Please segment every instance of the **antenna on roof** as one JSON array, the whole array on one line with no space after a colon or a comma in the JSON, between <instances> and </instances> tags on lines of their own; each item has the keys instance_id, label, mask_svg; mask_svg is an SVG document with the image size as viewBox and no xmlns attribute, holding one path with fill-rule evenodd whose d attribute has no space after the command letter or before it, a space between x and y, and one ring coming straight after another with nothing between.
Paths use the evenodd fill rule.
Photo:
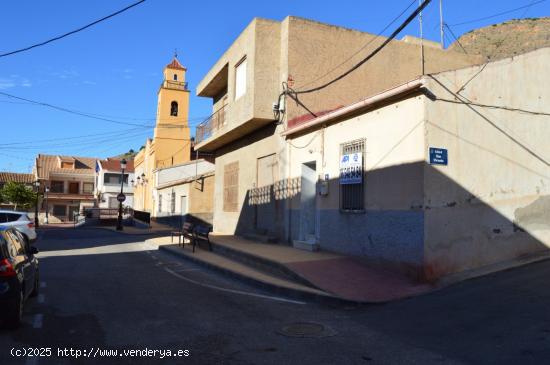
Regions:
<instances>
[{"instance_id":1,"label":"antenna on roof","mask_svg":"<svg viewBox=\"0 0 550 365\"><path fill-rule=\"evenodd\" d=\"M425 69L424 50L424 44L423 29L422 16L422 12L420 12L419 15L420 35L421 45L420 43L421 59L421 69L422 75L425 75ZM422 5L423 1L424 0L419 0L419 5Z\"/></svg>"},{"instance_id":2,"label":"antenna on roof","mask_svg":"<svg viewBox=\"0 0 550 365\"><path fill-rule=\"evenodd\" d=\"M443 13L443 9L442 4L443 0L440 0L440 29L441 45L442 49L445 49L444 40L444 30Z\"/></svg>"}]
</instances>

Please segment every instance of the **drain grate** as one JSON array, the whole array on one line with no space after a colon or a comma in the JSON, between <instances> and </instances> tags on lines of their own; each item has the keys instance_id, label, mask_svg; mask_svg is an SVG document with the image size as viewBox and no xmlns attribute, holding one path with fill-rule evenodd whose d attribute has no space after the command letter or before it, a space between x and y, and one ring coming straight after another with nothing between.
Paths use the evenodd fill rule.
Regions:
<instances>
[{"instance_id":1,"label":"drain grate","mask_svg":"<svg viewBox=\"0 0 550 365\"><path fill-rule=\"evenodd\" d=\"M333 336L337 333L329 327L321 324L309 322L298 322L283 326L281 330L278 331L278 333L288 337L311 338L317 338Z\"/></svg>"}]
</instances>

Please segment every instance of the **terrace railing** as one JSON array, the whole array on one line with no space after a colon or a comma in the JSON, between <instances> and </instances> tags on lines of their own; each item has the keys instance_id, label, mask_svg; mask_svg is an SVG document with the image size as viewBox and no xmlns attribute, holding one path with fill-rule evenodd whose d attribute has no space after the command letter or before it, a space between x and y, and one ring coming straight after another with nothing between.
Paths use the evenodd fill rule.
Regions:
<instances>
[{"instance_id":1,"label":"terrace railing","mask_svg":"<svg viewBox=\"0 0 550 365\"><path fill-rule=\"evenodd\" d=\"M196 144L201 143L209 138L217 131L223 126L227 123L226 116L226 104L217 111L196 127Z\"/></svg>"}]
</instances>

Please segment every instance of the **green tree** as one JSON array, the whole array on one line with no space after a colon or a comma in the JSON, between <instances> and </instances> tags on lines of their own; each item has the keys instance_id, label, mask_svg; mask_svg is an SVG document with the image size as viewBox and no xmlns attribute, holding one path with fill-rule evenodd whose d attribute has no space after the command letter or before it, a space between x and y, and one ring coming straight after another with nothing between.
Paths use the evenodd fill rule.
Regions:
<instances>
[{"instance_id":1,"label":"green tree","mask_svg":"<svg viewBox=\"0 0 550 365\"><path fill-rule=\"evenodd\" d=\"M10 181L4 185L4 186L0 191L0 196L3 201L13 204L15 209L17 210L18 206L27 209L31 207L35 204L37 197L37 193L33 191L32 187L29 187L24 184Z\"/></svg>"}]
</instances>

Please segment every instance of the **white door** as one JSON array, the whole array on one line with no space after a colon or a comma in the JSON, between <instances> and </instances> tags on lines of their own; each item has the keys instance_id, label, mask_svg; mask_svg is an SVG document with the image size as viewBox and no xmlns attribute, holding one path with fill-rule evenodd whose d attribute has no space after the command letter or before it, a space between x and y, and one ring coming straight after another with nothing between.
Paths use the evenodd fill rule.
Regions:
<instances>
[{"instance_id":1,"label":"white door","mask_svg":"<svg viewBox=\"0 0 550 365\"><path fill-rule=\"evenodd\" d=\"M181 196L180 199L180 211L181 215L183 215L187 214L187 197L185 196Z\"/></svg>"}]
</instances>

